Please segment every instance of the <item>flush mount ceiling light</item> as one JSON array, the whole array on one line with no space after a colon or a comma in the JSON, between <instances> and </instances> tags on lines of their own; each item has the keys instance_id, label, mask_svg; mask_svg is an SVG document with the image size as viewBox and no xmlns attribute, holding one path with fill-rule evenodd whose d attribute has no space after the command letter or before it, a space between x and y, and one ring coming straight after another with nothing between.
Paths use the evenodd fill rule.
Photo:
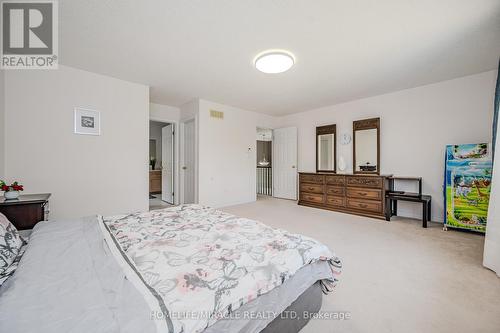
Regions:
<instances>
[{"instance_id":1,"label":"flush mount ceiling light","mask_svg":"<svg viewBox=\"0 0 500 333\"><path fill-rule=\"evenodd\" d=\"M295 62L295 58L290 52L282 50L269 50L261 53L255 58L254 63L255 67L260 71L264 73L275 74L284 72L288 70L293 66Z\"/></svg>"}]
</instances>

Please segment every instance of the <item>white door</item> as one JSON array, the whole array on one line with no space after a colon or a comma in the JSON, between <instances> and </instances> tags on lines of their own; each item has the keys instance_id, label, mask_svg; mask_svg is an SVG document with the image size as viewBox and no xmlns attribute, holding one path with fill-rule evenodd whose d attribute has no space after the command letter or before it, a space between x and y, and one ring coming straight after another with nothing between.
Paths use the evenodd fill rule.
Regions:
<instances>
[{"instance_id":1,"label":"white door","mask_svg":"<svg viewBox=\"0 0 500 333\"><path fill-rule=\"evenodd\" d=\"M195 123L194 119L188 121L184 123L183 138L183 148L182 157L183 155L181 171L183 191L183 203L195 203Z\"/></svg>"},{"instance_id":2,"label":"white door","mask_svg":"<svg viewBox=\"0 0 500 333\"><path fill-rule=\"evenodd\" d=\"M162 200L171 204L174 204L174 161L174 124L170 124L162 128Z\"/></svg>"},{"instance_id":3,"label":"white door","mask_svg":"<svg viewBox=\"0 0 500 333\"><path fill-rule=\"evenodd\" d=\"M273 196L281 198L296 200L297 198L297 127L290 127L288 128L273 129Z\"/></svg>"}]
</instances>

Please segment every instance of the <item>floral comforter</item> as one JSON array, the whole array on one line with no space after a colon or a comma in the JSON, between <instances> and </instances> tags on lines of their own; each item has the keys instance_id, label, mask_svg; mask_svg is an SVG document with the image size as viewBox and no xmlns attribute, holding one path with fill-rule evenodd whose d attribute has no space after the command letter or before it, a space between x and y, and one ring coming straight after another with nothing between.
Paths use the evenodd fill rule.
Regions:
<instances>
[{"instance_id":1,"label":"floral comforter","mask_svg":"<svg viewBox=\"0 0 500 333\"><path fill-rule=\"evenodd\" d=\"M331 278L322 281L323 291L333 291L342 263L326 246L310 238L269 227L259 222L234 216L208 207L197 205L183 205L177 207L149 212L103 218L102 229L110 247L115 247L116 255L135 277L131 278L139 284L152 305L152 318L160 329L171 333L186 332L200 332L236 309L280 285L305 265L321 260L327 261L332 269Z\"/></svg>"}]
</instances>

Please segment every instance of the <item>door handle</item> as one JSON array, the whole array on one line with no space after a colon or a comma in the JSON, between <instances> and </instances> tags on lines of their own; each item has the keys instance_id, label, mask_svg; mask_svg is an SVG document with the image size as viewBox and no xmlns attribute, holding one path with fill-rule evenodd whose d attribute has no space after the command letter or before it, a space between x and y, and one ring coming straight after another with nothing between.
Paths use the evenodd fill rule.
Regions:
<instances>
[{"instance_id":1,"label":"door handle","mask_svg":"<svg viewBox=\"0 0 500 333\"><path fill-rule=\"evenodd\" d=\"M187 170L187 167L185 166L182 167L183 170Z\"/></svg>"},{"instance_id":2,"label":"door handle","mask_svg":"<svg viewBox=\"0 0 500 333\"><path fill-rule=\"evenodd\" d=\"M292 165L292 168L295 169L297 167L294 165Z\"/></svg>"}]
</instances>

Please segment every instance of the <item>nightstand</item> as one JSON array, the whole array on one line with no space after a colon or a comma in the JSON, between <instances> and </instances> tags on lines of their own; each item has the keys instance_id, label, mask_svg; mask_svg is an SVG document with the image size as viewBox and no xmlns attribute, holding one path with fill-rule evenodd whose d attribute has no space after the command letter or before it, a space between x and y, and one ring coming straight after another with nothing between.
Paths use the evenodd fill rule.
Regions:
<instances>
[{"instance_id":1,"label":"nightstand","mask_svg":"<svg viewBox=\"0 0 500 333\"><path fill-rule=\"evenodd\" d=\"M20 195L18 199L7 200L2 196L0 199L0 213L4 214L13 225L19 230L32 229L37 223L48 219L48 200L51 195L49 192L44 194L38 194Z\"/></svg>"}]
</instances>

